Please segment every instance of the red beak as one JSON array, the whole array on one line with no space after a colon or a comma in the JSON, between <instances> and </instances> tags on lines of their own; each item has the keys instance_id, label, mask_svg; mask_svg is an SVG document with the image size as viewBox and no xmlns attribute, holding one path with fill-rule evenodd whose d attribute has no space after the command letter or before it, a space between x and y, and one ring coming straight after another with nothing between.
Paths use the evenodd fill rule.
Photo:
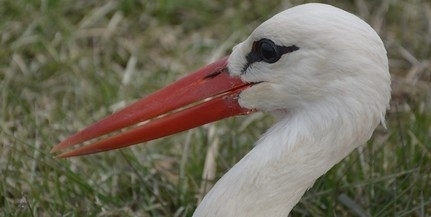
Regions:
<instances>
[{"instance_id":1,"label":"red beak","mask_svg":"<svg viewBox=\"0 0 431 217\"><path fill-rule=\"evenodd\" d=\"M173 134L228 117L237 115L250 114L253 110L242 108L238 103L238 96L241 91L252 85L252 84L243 83L238 77L232 77L228 74L227 65L227 56L211 64L200 69L195 72L148 96L109 116L73 135L55 146L50 152L56 152L104 135L118 131L126 127L131 127L131 129L106 138L58 155L58 157L69 157L96 153L121 148L148 141Z\"/></svg>"}]
</instances>

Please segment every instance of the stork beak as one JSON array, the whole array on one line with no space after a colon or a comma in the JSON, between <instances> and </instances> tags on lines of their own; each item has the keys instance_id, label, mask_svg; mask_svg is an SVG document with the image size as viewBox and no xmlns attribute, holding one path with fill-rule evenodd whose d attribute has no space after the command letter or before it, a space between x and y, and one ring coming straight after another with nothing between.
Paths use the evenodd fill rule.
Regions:
<instances>
[{"instance_id":1,"label":"stork beak","mask_svg":"<svg viewBox=\"0 0 431 217\"><path fill-rule=\"evenodd\" d=\"M227 65L227 57L226 57L204 67L189 75L111 115L80 131L55 146L50 152L57 152L97 138L104 135L116 132L113 136L93 142L87 145L81 146L58 155L61 158L90 154L121 148L148 141L173 134L228 117L237 115L250 114L253 110L242 108L238 103L238 96L241 91L252 85L241 81L239 77L232 77L228 74ZM127 127L132 128L120 133L118 131Z\"/></svg>"}]
</instances>

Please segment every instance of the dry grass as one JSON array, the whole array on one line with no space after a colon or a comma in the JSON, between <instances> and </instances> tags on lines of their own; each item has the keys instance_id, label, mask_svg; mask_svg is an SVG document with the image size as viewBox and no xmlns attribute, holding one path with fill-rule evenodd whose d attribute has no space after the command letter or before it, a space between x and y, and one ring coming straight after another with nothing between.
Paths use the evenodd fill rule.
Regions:
<instances>
[{"instance_id":1,"label":"dry grass","mask_svg":"<svg viewBox=\"0 0 431 217\"><path fill-rule=\"evenodd\" d=\"M66 160L55 159L49 152L51 147L77 130L148 93L158 89L182 75L228 53L231 47L242 40L261 22L282 9L305 2L300 0L273 1L263 4L256 1L157 1L57 1L45 0L30 2L22 0L2 0L0 4L0 150L0 215L7 216L191 216L197 202L207 188L246 153L264 130L273 122L263 114L226 120L184 133L120 151ZM387 114L388 130L378 129L369 144L359 149L321 178L294 209L292 216L431 216L431 204L430 86L431 78L431 3L425 0L389 1L369 1L361 0L341 1L329 0L327 2L357 14L368 22L379 32L387 47L393 81L392 110ZM213 180L206 183L202 177Z\"/></svg>"}]
</instances>

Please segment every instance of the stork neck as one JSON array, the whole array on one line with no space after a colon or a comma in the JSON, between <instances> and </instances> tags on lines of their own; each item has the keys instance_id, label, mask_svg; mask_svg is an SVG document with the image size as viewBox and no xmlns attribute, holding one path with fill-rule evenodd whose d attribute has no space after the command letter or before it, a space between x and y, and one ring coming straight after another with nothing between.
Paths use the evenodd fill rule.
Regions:
<instances>
[{"instance_id":1,"label":"stork neck","mask_svg":"<svg viewBox=\"0 0 431 217\"><path fill-rule=\"evenodd\" d=\"M347 110L341 111L335 109L319 109L319 112L305 110L288 114L271 128L258 142L256 146L239 162L227 173L221 178L207 195L194 213L194 217L222 217L239 217L243 216L254 217L262 216L281 217L286 217L308 188L312 186L316 179L322 175L359 145L367 140L370 136L377 123L370 124L369 120L358 119L357 121L347 121L361 116L361 114L352 113ZM353 126L362 121L366 123L368 132L363 134L361 126Z\"/></svg>"}]
</instances>

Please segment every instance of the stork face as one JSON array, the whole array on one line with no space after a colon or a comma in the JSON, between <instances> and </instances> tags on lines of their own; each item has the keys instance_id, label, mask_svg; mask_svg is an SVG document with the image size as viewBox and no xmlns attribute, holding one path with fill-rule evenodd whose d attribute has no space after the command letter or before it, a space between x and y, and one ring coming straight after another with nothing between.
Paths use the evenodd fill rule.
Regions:
<instances>
[{"instance_id":1,"label":"stork face","mask_svg":"<svg viewBox=\"0 0 431 217\"><path fill-rule=\"evenodd\" d=\"M305 4L287 10L276 15L259 26L254 31L246 40L235 47L228 60L228 68L231 76L240 76L243 81L259 83L241 93L239 102L241 106L266 111L291 111L317 105L321 103L336 103L338 96L348 96L362 100L366 103L376 104L381 113L385 111L390 95L390 80L387 64L386 51L380 38L368 24L351 14L332 6L319 4Z\"/></svg>"}]
</instances>

